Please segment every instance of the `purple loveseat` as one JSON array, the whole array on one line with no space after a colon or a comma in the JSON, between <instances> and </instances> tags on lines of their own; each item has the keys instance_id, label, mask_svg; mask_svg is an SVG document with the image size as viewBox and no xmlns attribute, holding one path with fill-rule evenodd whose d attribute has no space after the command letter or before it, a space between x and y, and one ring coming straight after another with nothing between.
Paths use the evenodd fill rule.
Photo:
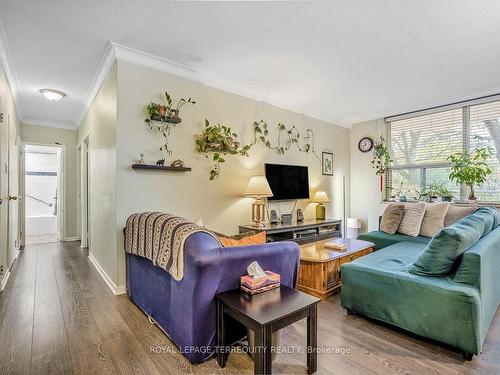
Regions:
<instances>
[{"instance_id":1,"label":"purple loveseat","mask_svg":"<svg viewBox=\"0 0 500 375\"><path fill-rule=\"evenodd\" d=\"M214 354L216 327L214 295L218 293L239 287L240 276L247 273L246 268L254 260L258 261L264 270L271 270L281 275L281 284L295 288L299 262L299 246L293 242L279 242L253 246L221 248L217 242L208 234L200 232L192 235L186 240L184 260L184 278L180 281L176 281L164 270L153 265L148 259L126 253L127 292L130 299L147 314L152 317L192 363L202 362ZM237 322L229 323L227 342L233 342L246 335L246 329Z\"/></svg>"}]
</instances>

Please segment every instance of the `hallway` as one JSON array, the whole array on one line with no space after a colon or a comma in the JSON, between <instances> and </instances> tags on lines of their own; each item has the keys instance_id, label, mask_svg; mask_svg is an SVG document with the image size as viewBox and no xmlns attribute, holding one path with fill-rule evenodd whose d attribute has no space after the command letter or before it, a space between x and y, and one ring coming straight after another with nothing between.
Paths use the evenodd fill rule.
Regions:
<instances>
[{"instance_id":1,"label":"hallway","mask_svg":"<svg viewBox=\"0 0 500 375\"><path fill-rule=\"evenodd\" d=\"M80 248L79 242L61 242L26 246L16 261L6 289L0 296L0 374L158 374L253 373L253 363L246 354L232 354L225 369L220 369L214 359L199 365L191 365L156 326L150 324L147 317L124 295L114 297L87 259L87 251ZM394 373L419 374L491 374L500 372L499 352L500 328L500 312L492 324L482 354L470 362L464 362L459 354L435 344L357 316L347 316L340 306L337 294L332 299L321 303L318 310L318 343L322 348L346 348L348 353L318 354L318 374L385 374ZM273 365L274 373L305 374L305 353L280 353ZM282 342L290 348L304 345L305 320L283 329Z\"/></svg>"}]
</instances>

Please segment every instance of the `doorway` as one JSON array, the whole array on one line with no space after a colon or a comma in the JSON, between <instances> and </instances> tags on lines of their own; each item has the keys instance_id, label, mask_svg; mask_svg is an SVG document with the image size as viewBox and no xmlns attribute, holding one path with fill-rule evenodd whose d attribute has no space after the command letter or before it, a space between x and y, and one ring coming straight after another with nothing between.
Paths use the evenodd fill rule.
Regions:
<instances>
[{"instance_id":1,"label":"doorway","mask_svg":"<svg viewBox=\"0 0 500 375\"><path fill-rule=\"evenodd\" d=\"M24 207L25 223L24 227L25 241L26 245L56 242L64 239L63 220L63 204L64 180L62 174L62 170L64 152L63 147L55 145L25 144L24 149Z\"/></svg>"},{"instance_id":2,"label":"doorway","mask_svg":"<svg viewBox=\"0 0 500 375\"><path fill-rule=\"evenodd\" d=\"M78 147L78 166L79 164L78 174L78 230L82 248L90 248L90 226L89 220L90 216L89 197L89 136L87 135L83 140Z\"/></svg>"}]
</instances>

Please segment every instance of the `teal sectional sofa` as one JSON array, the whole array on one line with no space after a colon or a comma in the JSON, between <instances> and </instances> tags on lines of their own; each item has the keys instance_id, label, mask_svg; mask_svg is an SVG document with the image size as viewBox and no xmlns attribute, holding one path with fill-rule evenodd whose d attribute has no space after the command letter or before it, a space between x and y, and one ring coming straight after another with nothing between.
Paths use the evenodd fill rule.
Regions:
<instances>
[{"instance_id":1,"label":"teal sectional sofa","mask_svg":"<svg viewBox=\"0 0 500 375\"><path fill-rule=\"evenodd\" d=\"M438 233L433 239L435 244L440 244L436 238L442 234L460 235L464 223L479 222L477 235L478 241L471 245L468 234L470 247L460 254L463 248L458 252L451 270L446 275L436 276L429 276L416 273L414 264L425 263L424 254L428 257L431 239L423 237L393 236L376 231L360 236L364 240L373 241L378 251L341 266L342 281L341 304L350 314L355 313L391 324L421 336L441 342L459 349L466 360L471 360L473 355L480 353L490 325L500 302L500 232L498 211L491 209L489 213L474 213ZM484 217L491 213L494 217L488 220L490 224L483 225ZM454 242L446 240L441 246L445 247ZM472 215L483 216L483 219L470 218Z\"/></svg>"}]
</instances>

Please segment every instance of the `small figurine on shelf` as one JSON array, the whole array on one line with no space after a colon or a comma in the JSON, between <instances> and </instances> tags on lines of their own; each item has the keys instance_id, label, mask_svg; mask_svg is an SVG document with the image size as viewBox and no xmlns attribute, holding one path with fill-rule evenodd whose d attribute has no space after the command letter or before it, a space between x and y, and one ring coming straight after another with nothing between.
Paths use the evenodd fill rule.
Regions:
<instances>
[{"instance_id":1,"label":"small figurine on shelf","mask_svg":"<svg viewBox=\"0 0 500 375\"><path fill-rule=\"evenodd\" d=\"M156 166L164 166L165 160L166 159L161 159L156 162Z\"/></svg>"},{"instance_id":2,"label":"small figurine on shelf","mask_svg":"<svg viewBox=\"0 0 500 375\"><path fill-rule=\"evenodd\" d=\"M144 155L143 153L140 153L140 159L138 161L139 164L145 164Z\"/></svg>"},{"instance_id":3,"label":"small figurine on shelf","mask_svg":"<svg viewBox=\"0 0 500 375\"><path fill-rule=\"evenodd\" d=\"M180 168L184 167L184 162L180 159L176 159L178 160L173 161L171 164L172 167L176 167Z\"/></svg>"}]
</instances>

